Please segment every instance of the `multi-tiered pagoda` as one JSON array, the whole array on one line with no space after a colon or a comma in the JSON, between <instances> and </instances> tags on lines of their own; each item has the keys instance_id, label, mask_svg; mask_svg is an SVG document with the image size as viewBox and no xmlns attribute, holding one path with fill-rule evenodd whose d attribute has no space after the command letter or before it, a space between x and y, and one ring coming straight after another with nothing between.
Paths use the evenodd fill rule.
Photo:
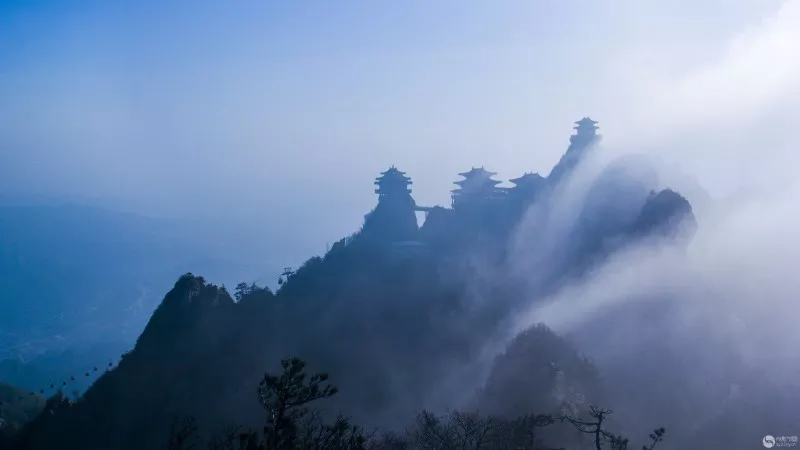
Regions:
<instances>
[{"instance_id":1,"label":"multi-tiered pagoda","mask_svg":"<svg viewBox=\"0 0 800 450\"><path fill-rule=\"evenodd\" d=\"M389 243L393 242L415 240L417 235L418 227L415 210L416 206L411 194L410 186L413 181L402 172L393 166L374 180L376 187L375 192L378 196L378 203L374 210L365 217L365 222L362 231L362 236L371 240Z\"/></svg>"},{"instance_id":2,"label":"multi-tiered pagoda","mask_svg":"<svg viewBox=\"0 0 800 450\"><path fill-rule=\"evenodd\" d=\"M552 184L558 183L562 179L576 167L583 157L586 151L599 141L601 136L597 133L598 127L597 122L587 117L585 117L575 123L575 134L570 136L570 145L566 152L552 170L548 177L548 182Z\"/></svg>"},{"instance_id":3,"label":"multi-tiered pagoda","mask_svg":"<svg viewBox=\"0 0 800 450\"><path fill-rule=\"evenodd\" d=\"M379 195L379 201L390 200L397 198L406 198L410 196L411 191L410 186L412 183L411 179L405 175L405 172L399 171L395 166L391 166L387 171L383 172L376 179L374 183L377 187L374 192Z\"/></svg>"},{"instance_id":4,"label":"multi-tiered pagoda","mask_svg":"<svg viewBox=\"0 0 800 450\"><path fill-rule=\"evenodd\" d=\"M599 127L597 125L598 122L593 120L588 117L585 117L575 123L574 129L577 132L569 138L572 145L580 145L584 146L591 143L598 138L597 131Z\"/></svg>"},{"instance_id":5,"label":"multi-tiered pagoda","mask_svg":"<svg viewBox=\"0 0 800 450\"><path fill-rule=\"evenodd\" d=\"M460 207L484 205L485 202L503 198L503 191L496 186L501 182L490 178L497 173L487 171L483 167L477 168L473 167L470 171L458 174L465 179L454 182L460 187L451 191L452 206L455 210Z\"/></svg>"}]
</instances>

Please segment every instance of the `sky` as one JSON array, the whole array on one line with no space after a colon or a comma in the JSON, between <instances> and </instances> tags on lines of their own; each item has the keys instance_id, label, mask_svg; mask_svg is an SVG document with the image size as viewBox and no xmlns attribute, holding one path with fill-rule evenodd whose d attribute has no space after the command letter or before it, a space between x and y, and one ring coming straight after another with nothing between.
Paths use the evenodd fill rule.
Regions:
<instances>
[{"instance_id":1,"label":"sky","mask_svg":"<svg viewBox=\"0 0 800 450\"><path fill-rule=\"evenodd\" d=\"M483 165L505 180L533 170L546 175L566 148L574 121L588 115L599 121L605 145L620 152L645 152L661 159L685 180L692 179L715 197L726 198L792 183L798 161L794 130L800 107L800 2L796 0L717 0L499 1L459 0L387 2L344 0L336 2L92 1L0 1L0 165L0 195L33 195L93 200L143 214L188 217L214 217L252 225L264 234L297 243L297 252L322 251L325 244L354 231L375 203L373 177L394 164L414 179L414 195L419 204L447 204L457 173Z\"/></svg>"}]
</instances>

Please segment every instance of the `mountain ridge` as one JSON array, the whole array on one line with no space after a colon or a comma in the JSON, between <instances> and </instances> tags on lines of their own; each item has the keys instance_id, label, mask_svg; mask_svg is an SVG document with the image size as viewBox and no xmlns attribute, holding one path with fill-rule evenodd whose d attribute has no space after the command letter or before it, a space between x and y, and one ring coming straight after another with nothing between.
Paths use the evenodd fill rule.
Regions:
<instances>
[{"instance_id":1,"label":"mountain ridge","mask_svg":"<svg viewBox=\"0 0 800 450\"><path fill-rule=\"evenodd\" d=\"M333 401L332 408L339 408L368 426L401 426L396 417L409 417L420 407L442 410L469 403L481 388L491 364L488 349L507 339L513 312L532 299L518 296L524 286L505 275L511 262L508 244L530 208L553 201L554 187L570 176L578 161L558 169L561 179L551 185L536 178L537 188L524 191L500 190L484 169L474 169L454 194L452 207L427 210L430 217L420 228L410 220L418 207L410 196L410 179L396 169L385 172L377 181L378 205L366 218L362 229L334 244L324 256L311 258L295 271L288 271L276 293L254 284L238 284L234 293L190 273L180 277L153 313L132 350L57 419L37 421L21 433L22 448L52 448L57 441L73 449L146 448L159 445L172 414L192 415L207 429L221 428L228 421L257 427L258 407L249 400L265 368L278 358L296 354L331 373L349 395ZM638 213L596 237L578 226L569 239L594 243L568 255L564 266L553 271L551 282L560 282L578 260L596 261L620 248L604 242L622 237L631 241L649 237L658 223L674 229L693 217L681 195L646 191ZM595 139L572 138L571 153L590 151ZM611 198L612 203L629 201L629 197ZM544 384L545 393L556 385ZM388 172L394 181L386 184ZM661 214L645 213L653 208Z\"/></svg>"}]
</instances>

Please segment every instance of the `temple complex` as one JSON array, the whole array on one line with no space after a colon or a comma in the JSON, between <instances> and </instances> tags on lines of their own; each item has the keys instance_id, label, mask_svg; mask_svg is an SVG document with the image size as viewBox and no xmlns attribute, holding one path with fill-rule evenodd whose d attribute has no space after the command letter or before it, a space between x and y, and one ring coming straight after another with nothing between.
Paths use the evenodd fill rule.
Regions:
<instances>
[{"instance_id":1,"label":"temple complex","mask_svg":"<svg viewBox=\"0 0 800 450\"><path fill-rule=\"evenodd\" d=\"M568 175L581 160L586 152L599 138L597 121L584 117L574 125L575 133L571 135L569 148L546 178L537 173L529 172L510 180L514 187L499 187L500 181L493 179L496 174L481 167L473 167L470 171L457 174L464 179L454 182L459 187L451 191L451 208L418 206L411 195L412 179L393 165L373 180L378 200L376 207L367 215L360 236L365 239L415 248L427 235L456 234L464 230L503 230L504 225L512 224L543 194ZM418 224L417 215L420 211L426 213L421 230Z\"/></svg>"},{"instance_id":2,"label":"temple complex","mask_svg":"<svg viewBox=\"0 0 800 450\"><path fill-rule=\"evenodd\" d=\"M458 174L465 179L453 182L460 187L451 191L452 206L454 209L466 206L483 204L487 201L503 198L503 190L496 186L501 182L490 178L497 173L487 171L483 167L477 168L473 167L470 171Z\"/></svg>"}]
</instances>

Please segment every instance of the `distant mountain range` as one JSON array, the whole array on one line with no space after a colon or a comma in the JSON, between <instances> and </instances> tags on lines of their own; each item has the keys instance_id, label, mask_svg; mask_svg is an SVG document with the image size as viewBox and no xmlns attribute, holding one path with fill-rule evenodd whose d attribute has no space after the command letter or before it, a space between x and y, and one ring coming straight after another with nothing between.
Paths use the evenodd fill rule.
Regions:
<instances>
[{"instance_id":1,"label":"distant mountain range","mask_svg":"<svg viewBox=\"0 0 800 450\"><path fill-rule=\"evenodd\" d=\"M82 205L42 203L31 205L14 204L7 198L4 206L0 206L0 379L31 388L37 387L44 376L64 377L72 365L65 362L75 359L76 352L95 362L118 357L118 350L129 348L143 328L160 299L159 293L168 288L177 275L199 267L235 284L238 276L269 275L271 279L279 271L266 260L260 261L245 249L245 239L226 238L226 232L201 223L151 218ZM69 358L58 356L65 351L71 352Z\"/></svg>"}]
</instances>

